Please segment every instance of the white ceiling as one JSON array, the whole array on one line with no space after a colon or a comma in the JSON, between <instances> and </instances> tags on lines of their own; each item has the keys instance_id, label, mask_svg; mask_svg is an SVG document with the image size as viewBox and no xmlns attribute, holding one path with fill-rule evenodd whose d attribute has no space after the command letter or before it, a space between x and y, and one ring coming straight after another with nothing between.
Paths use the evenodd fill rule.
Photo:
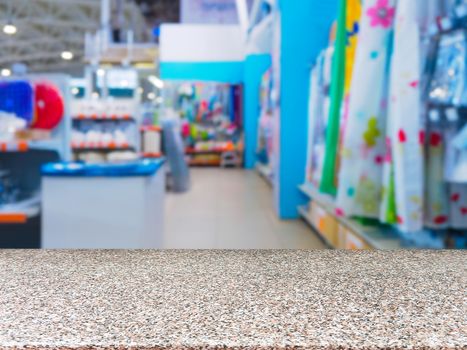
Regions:
<instances>
[{"instance_id":1,"label":"white ceiling","mask_svg":"<svg viewBox=\"0 0 467 350\"><path fill-rule=\"evenodd\" d=\"M63 70L82 65L84 53L84 37L86 32L94 32L100 27L100 0L0 0L0 29L8 22L9 17L19 30L16 35L7 35L0 30L0 68L8 68L14 63L19 62L27 65L29 71L52 71ZM138 25L141 32L144 21L137 6L129 2L125 2L125 17L127 23ZM60 55L62 51L72 51L76 57L71 62L62 60Z\"/></svg>"}]
</instances>

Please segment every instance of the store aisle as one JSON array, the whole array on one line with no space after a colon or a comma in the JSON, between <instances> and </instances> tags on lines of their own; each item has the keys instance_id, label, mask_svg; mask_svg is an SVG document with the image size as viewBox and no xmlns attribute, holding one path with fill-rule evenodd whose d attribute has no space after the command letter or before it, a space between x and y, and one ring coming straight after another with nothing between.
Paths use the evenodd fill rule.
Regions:
<instances>
[{"instance_id":1,"label":"store aisle","mask_svg":"<svg viewBox=\"0 0 467 350\"><path fill-rule=\"evenodd\" d=\"M192 188L189 193L181 194L168 193L166 201L166 214L164 247L170 249L183 249L187 248L206 249L320 249L326 248L323 244L302 221L282 221L278 220L273 210L272 191L264 181L253 171L225 169L191 169Z\"/></svg>"}]
</instances>

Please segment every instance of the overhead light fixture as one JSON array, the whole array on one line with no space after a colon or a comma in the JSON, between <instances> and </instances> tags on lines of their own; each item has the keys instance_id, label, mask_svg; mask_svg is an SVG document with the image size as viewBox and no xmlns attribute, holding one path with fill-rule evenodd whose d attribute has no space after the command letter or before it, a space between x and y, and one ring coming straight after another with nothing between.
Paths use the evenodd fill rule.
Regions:
<instances>
[{"instance_id":1,"label":"overhead light fixture","mask_svg":"<svg viewBox=\"0 0 467 350\"><path fill-rule=\"evenodd\" d=\"M96 73L97 73L98 76L103 77L105 74L105 70L101 68L99 68Z\"/></svg>"},{"instance_id":2,"label":"overhead light fixture","mask_svg":"<svg viewBox=\"0 0 467 350\"><path fill-rule=\"evenodd\" d=\"M150 100L154 100L156 97L155 93L153 92L151 92L147 94L147 98Z\"/></svg>"},{"instance_id":3,"label":"overhead light fixture","mask_svg":"<svg viewBox=\"0 0 467 350\"><path fill-rule=\"evenodd\" d=\"M164 85L164 82L159 78L153 75L151 75L148 77L148 81L155 86L155 87L159 89L163 89Z\"/></svg>"},{"instance_id":4,"label":"overhead light fixture","mask_svg":"<svg viewBox=\"0 0 467 350\"><path fill-rule=\"evenodd\" d=\"M74 56L72 52L68 51L63 51L61 54L61 58L65 60L72 60Z\"/></svg>"},{"instance_id":5,"label":"overhead light fixture","mask_svg":"<svg viewBox=\"0 0 467 350\"><path fill-rule=\"evenodd\" d=\"M10 69L2 69L1 72L1 76L3 77L7 77L11 76L11 73Z\"/></svg>"},{"instance_id":6,"label":"overhead light fixture","mask_svg":"<svg viewBox=\"0 0 467 350\"><path fill-rule=\"evenodd\" d=\"M73 95L78 95L80 90L78 89L80 88L74 87L73 87L71 91Z\"/></svg>"},{"instance_id":7,"label":"overhead light fixture","mask_svg":"<svg viewBox=\"0 0 467 350\"><path fill-rule=\"evenodd\" d=\"M17 33L17 27L10 21L9 20L7 24L5 24L3 28L3 32L8 35L13 35Z\"/></svg>"}]
</instances>

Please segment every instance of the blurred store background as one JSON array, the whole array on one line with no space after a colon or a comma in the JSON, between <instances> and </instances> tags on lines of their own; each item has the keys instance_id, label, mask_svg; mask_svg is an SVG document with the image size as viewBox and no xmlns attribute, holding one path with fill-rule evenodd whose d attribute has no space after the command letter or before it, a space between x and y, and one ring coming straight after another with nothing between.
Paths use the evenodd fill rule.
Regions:
<instances>
[{"instance_id":1,"label":"blurred store background","mask_svg":"<svg viewBox=\"0 0 467 350\"><path fill-rule=\"evenodd\" d=\"M131 0L0 0L0 248L86 248L333 249L466 248L467 239L467 1L455 0Z\"/></svg>"}]
</instances>

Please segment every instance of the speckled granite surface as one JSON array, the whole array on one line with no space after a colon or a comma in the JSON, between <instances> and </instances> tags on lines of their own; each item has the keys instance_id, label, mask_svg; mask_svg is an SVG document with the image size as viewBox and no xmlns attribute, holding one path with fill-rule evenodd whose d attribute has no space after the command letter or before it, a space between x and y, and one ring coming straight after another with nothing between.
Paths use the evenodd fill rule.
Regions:
<instances>
[{"instance_id":1,"label":"speckled granite surface","mask_svg":"<svg viewBox=\"0 0 467 350\"><path fill-rule=\"evenodd\" d=\"M209 348L262 349L361 349L392 348L433 349L467 349L466 252L419 252L411 251L387 252L297 251L0 251L0 348L98 349L102 348L167 349Z\"/></svg>"}]
</instances>

